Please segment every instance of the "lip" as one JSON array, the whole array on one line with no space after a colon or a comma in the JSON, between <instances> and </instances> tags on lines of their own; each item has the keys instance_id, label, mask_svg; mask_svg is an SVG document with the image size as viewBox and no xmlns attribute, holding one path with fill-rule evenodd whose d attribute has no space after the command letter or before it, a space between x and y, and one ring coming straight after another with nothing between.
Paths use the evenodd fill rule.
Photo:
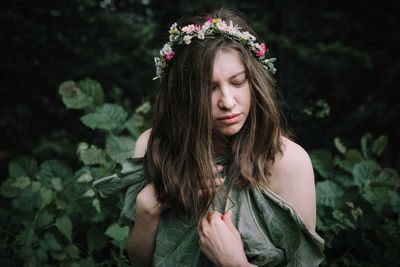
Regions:
<instances>
[{"instance_id":1,"label":"lip","mask_svg":"<svg viewBox=\"0 0 400 267\"><path fill-rule=\"evenodd\" d=\"M232 114L221 117L217 119L220 122L224 124L228 125L236 123L239 119L240 115L240 113L234 113L236 114Z\"/></svg>"}]
</instances>

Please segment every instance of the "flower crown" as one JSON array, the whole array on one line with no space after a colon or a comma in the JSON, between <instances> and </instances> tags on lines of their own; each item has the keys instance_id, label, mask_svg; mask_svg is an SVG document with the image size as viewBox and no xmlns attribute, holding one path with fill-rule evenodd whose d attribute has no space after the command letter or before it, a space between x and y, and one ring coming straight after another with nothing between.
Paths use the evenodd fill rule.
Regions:
<instances>
[{"instance_id":1,"label":"flower crown","mask_svg":"<svg viewBox=\"0 0 400 267\"><path fill-rule=\"evenodd\" d=\"M191 24L178 29L177 27L177 23L172 24L169 31L169 40L160 51L158 56L154 58L156 69L156 77L153 79L161 79L163 71L167 68L167 64L175 55L175 54L172 48L174 44L180 44L184 43L188 45L191 43L192 38L197 38L198 40L202 40L208 37L224 34L234 40L238 41L243 45L248 46L258 60L264 67L268 71L273 74L277 73L273 63L277 58L266 58L265 55L267 49L264 43L260 44L256 42L256 38L247 31L243 32L240 31L238 25L234 26L231 20L229 25L220 18L214 19L208 18L204 25L200 26Z\"/></svg>"}]
</instances>

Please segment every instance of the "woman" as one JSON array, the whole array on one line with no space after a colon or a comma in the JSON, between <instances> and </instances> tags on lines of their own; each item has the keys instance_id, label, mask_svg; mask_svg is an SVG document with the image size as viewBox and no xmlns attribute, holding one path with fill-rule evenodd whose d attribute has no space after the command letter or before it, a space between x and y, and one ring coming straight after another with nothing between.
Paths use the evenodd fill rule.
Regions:
<instances>
[{"instance_id":1,"label":"woman","mask_svg":"<svg viewBox=\"0 0 400 267\"><path fill-rule=\"evenodd\" d=\"M275 102L275 96L271 74L275 73L272 60L265 57L266 49L264 44L259 44L253 31L235 11L222 8L183 17L169 29L169 39L156 59L157 75L161 83L156 102L152 129L146 131L138 138L134 153L135 159L121 173L129 185L120 224L131 224L128 239L128 254L133 266L211 266L272 266L281 265L316 266L323 260L323 241L315 232L316 214L314 176L310 160L306 152L298 145L284 136Z\"/></svg>"}]
</instances>

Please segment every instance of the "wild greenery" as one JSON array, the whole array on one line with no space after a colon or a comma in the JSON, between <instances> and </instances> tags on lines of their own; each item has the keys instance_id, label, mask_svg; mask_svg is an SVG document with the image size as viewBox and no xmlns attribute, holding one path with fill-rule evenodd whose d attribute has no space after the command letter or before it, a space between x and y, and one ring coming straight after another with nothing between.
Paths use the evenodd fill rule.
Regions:
<instances>
[{"instance_id":1,"label":"wild greenery","mask_svg":"<svg viewBox=\"0 0 400 267\"><path fill-rule=\"evenodd\" d=\"M30 156L17 157L10 162L8 170L10 177L1 184L0 194L9 200L9 207L0 209L1 222L0 226L1 252L0 265L5 266L94 266L98 265L115 266L125 266L129 264L126 253L127 228L120 228L117 223L124 194L106 196L93 188L92 182L100 178L110 175L118 169L119 164L132 155L136 139L142 131L150 126L148 118L151 108L149 103L145 102L130 115L121 105L104 102L104 93L100 83L90 79L85 79L78 82L68 81L61 84L58 90L67 109L79 109L83 114L80 118L81 123L105 137L100 147L83 141L76 145L76 160L80 160L80 168L76 170L56 158L40 162ZM316 188L318 212L317 217L317 229L326 242L326 260L324 266L364 266L372 263L384 266L400 263L399 251L400 223L400 197L399 193L400 179L395 169L381 167L379 160L389 140L383 135L374 140L371 134L365 134L361 139L361 149L347 149L338 137L334 141L338 153L333 153L326 149L312 150L310 154L317 178Z\"/></svg>"},{"instance_id":2,"label":"wild greenery","mask_svg":"<svg viewBox=\"0 0 400 267\"><path fill-rule=\"evenodd\" d=\"M395 169L382 167L378 160L388 143L387 137L383 135L374 140L371 134L367 133L361 139L361 149L348 149L337 137L334 142L339 153L333 154L327 149L311 150L310 156L319 181L316 184L317 206L317 229L325 239L327 259L325 266L365 266L373 264L377 266L398 266L400 262L399 252L400 248L400 197L399 191L400 185L400 177Z\"/></svg>"},{"instance_id":3,"label":"wild greenery","mask_svg":"<svg viewBox=\"0 0 400 267\"><path fill-rule=\"evenodd\" d=\"M76 159L80 161L82 166L76 171L61 160L55 159L39 162L31 156L24 156L13 159L9 165L9 178L2 183L0 190L2 196L10 199L9 209L0 209L1 253L0 266L95 266L100 264L107 266L126 266L128 262L125 252L128 229L119 227L117 223L123 194L106 196L93 189L92 182L110 174L116 169L117 164L132 156L136 137L149 126L144 119L150 110L150 104L145 102L129 116L121 105L104 103L104 91L98 82L88 79L75 83L69 80L60 85L59 92L66 107L80 110L85 114L80 117L81 122L86 126L97 131L105 137L101 147L81 141L76 147Z\"/></svg>"}]
</instances>

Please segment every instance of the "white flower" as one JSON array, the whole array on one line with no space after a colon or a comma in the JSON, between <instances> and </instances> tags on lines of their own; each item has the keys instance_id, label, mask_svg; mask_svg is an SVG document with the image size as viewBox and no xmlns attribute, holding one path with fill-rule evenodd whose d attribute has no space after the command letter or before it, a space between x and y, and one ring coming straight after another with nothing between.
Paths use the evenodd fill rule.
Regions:
<instances>
[{"instance_id":1,"label":"white flower","mask_svg":"<svg viewBox=\"0 0 400 267\"><path fill-rule=\"evenodd\" d=\"M182 28L182 32L189 33L193 32L195 30L195 26L192 24L190 25L185 26Z\"/></svg>"},{"instance_id":2,"label":"white flower","mask_svg":"<svg viewBox=\"0 0 400 267\"><path fill-rule=\"evenodd\" d=\"M210 28L211 24L208 20L202 27L202 29L204 32L208 29Z\"/></svg>"},{"instance_id":3,"label":"white flower","mask_svg":"<svg viewBox=\"0 0 400 267\"><path fill-rule=\"evenodd\" d=\"M233 26L233 24L231 20L229 26L226 26L225 30L230 34L232 35L236 35L239 31L238 30L237 24L236 26Z\"/></svg>"},{"instance_id":4,"label":"white flower","mask_svg":"<svg viewBox=\"0 0 400 267\"><path fill-rule=\"evenodd\" d=\"M173 23L170 28L170 32L171 31L174 29L176 29L177 25L177 23Z\"/></svg>"},{"instance_id":5,"label":"white flower","mask_svg":"<svg viewBox=\"0 0 400 267\"><path fill-rule=\"evenodd\" d=\"M163 47L161 51L160 51L162 55L166 55L171 53L172 52L172 48L171 47L167 42Z\"/></svg>"},{"instance_id":6,"label":"white flower","mask_svg":"<svg viewBox=\"0 0 400 267\"><path fill-rule=\"evenodd\" d=\"M249 38L249 34L250 35L248 31L246 31L240 34L242 35L240 37L246 40L250 39Z\"/></svg>"},{"instance_id":7,"label":"white flower","mask_svg":"<svg viewBox=\"0 0 400 267\"><path fill-rule=\"evenodd\" d=\"M206 38L205 37L204 31L198 31L198 39L202 40Z\"/></svg>"},{"instance_id":8,"label":"white flower","mask_svg":"<svg viewBox=\"0 0 400 267\"><path fill-rule=\"evenodd\" d=\"M219 28L217 29L224 30L225 30L227 26L225 22L225 21L222 20L220 21L215 25Z\"/></svg>"},{"instance_id":9,"label":"white flower","mask_svg":"<svg viewBox=\"0 0 400 267\"><path fill-rule=\"evenodd\" d=\"M191 42L192 36L186 35L185 35L183 39L186 44L189 45Z\"/></svg>"}]
</instances>

